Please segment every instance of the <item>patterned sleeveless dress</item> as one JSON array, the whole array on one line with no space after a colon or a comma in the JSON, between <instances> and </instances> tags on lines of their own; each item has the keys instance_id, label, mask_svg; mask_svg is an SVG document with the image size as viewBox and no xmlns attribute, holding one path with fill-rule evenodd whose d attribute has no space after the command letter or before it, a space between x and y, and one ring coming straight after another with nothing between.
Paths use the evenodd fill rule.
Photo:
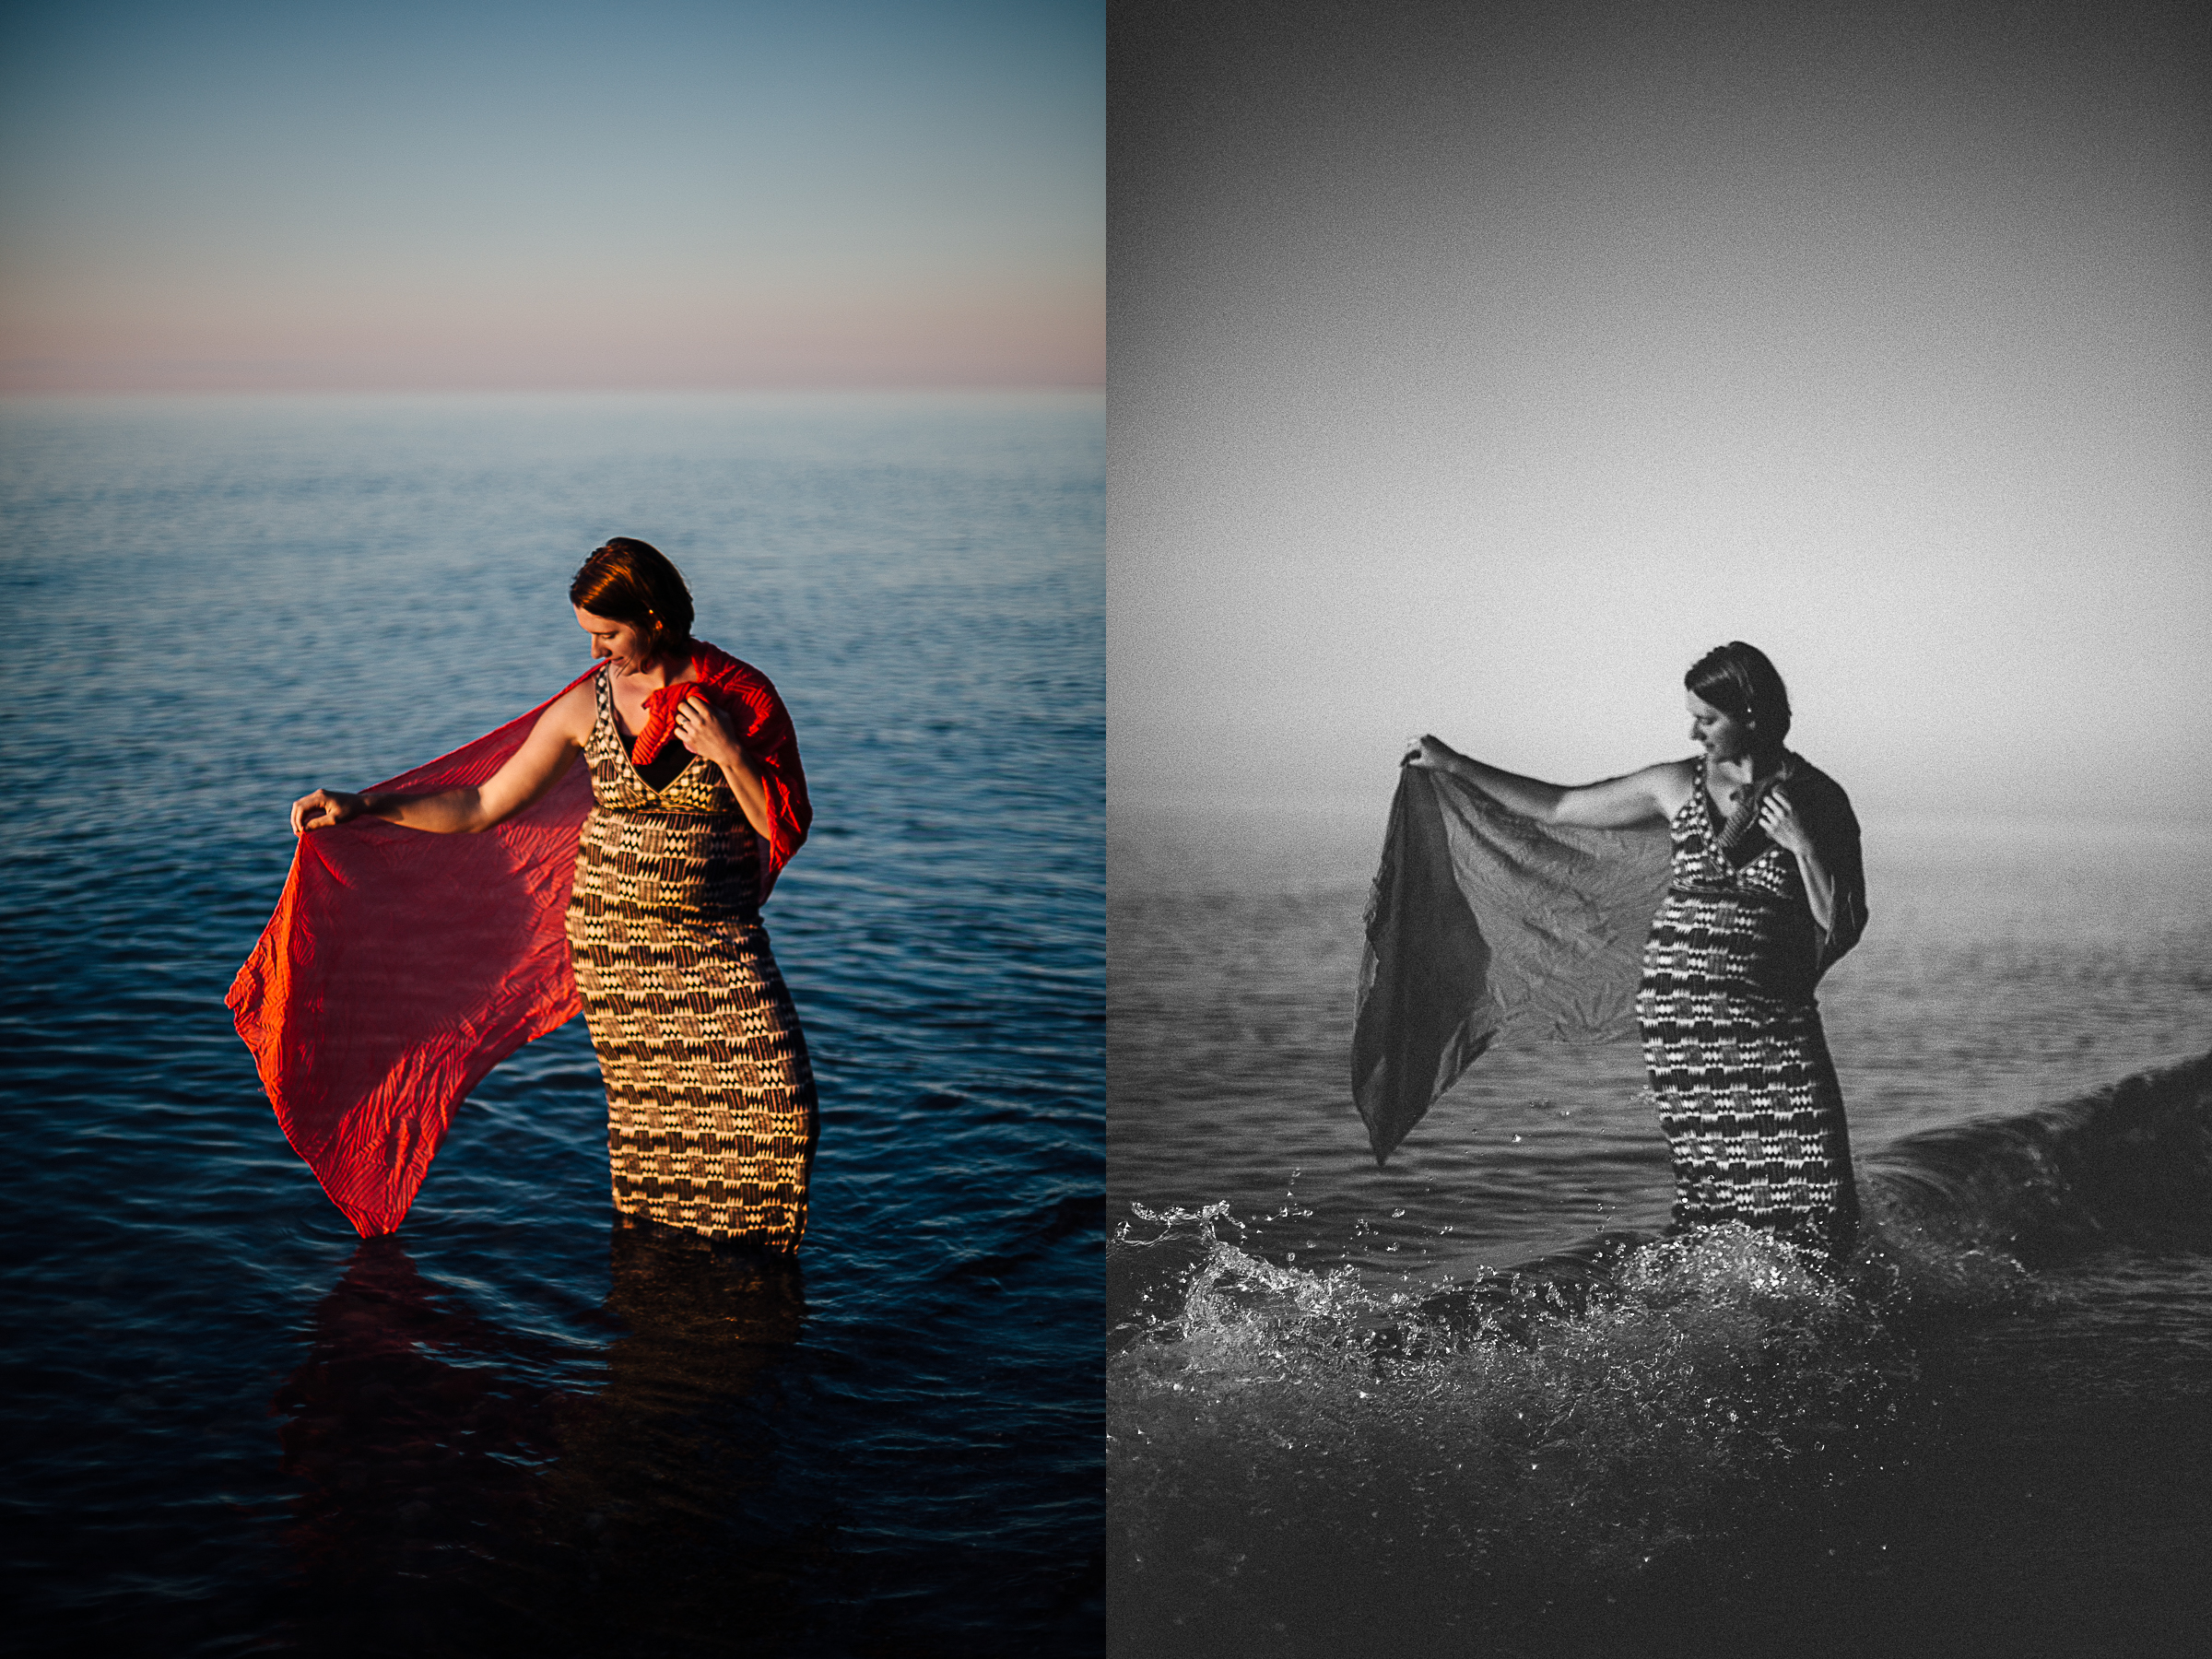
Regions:
<instances>
[{"instance_id":1,"label":"patterned sleeveless dress","mask_svg":"<svg viewBox=\"0 0 2212 1659\"><path fill-rule=\"evenodd\" d=\"M617 722L607 675L596 679L597 715L584 751L595 803L582 833L566 925L574 973L607 1092L613 1203L621 1216L795 1251L806 1225L808 1180L818 1136L817 1096L803 1034L759 916L757 839L718 768L696 757L658 790L641 775Z\"/></svg>"},{"instance_id":2,"label":"patterned sleeveless dress","mask_svg":"<svg viewBox=\"0 0 2212 1659\"><path fill-rule=\"evenodd\" d=\"M1734 1219L1822 1248L1840 1258L1854 1241L1859 1213L1841 1096L1814 996L1820 948L1796 858L1752 827L1729 849L1701 778L1669 826L1674 848L1669 888L1647 940L1637 1012L1647 1068L1669 1146L1677 1185L1673 1219L1677 1228Z\"/></svg>"}]
</instances>

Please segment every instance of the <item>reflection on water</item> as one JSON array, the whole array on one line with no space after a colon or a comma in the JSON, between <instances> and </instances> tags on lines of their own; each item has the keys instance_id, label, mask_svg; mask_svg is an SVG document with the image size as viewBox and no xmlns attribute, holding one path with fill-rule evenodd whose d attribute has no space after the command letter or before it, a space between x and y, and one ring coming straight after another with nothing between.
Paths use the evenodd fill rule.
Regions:
<instances>
[{"instance_id":1,"label":"reflection on water","mask_svg":"<svg viewBox=\"0 0 2212 1659\"><path fill-rule=\"evenodd\" d=\"M315 1312L312 1353L272 1400L271 1411L288 1418L280 1432L283 1472L302 1485L287 1536L301 1573L300 1646L333 1637L364 1649L410 1644L437 1653L448 1638L479 1636L485 1620L482 1542L512 1537L535 1524L541 1466L558 1452L557 1391L529 1382L517 1338L465 1310L442 1303L394 1236L363 1241L340 1281Z\"/></svg>"},{"instance_id":2,"label":"reflection on water","mask_svg":"<svg viewBox=\"0 0 2212 1659\"><path fill-rule=\"evenodd\" d=\"M619 1651L645 1627L658 1638L712 1645L724 1631L765 1641L803 1635L803 1580L829 1562L830 1528L793 1526L774 1500L778 1441L763 1421L780 1407L779 1386L807 1318L802 1266L795 1258L712 1242L656 1225L618 1223L612 1234L613 1287L606 1308L622 1330L610 1347L606 1388L565 1408L562 1457L549 1473L540 1566L568 1570L566 1582L546 1586L568 1630Z\"/></svg>"},{"instance_id":3,"label":"reflection on water","mask_svg":"<svg viewBox=\"0 0 2212 1659\"><path fill-rule=\"evenodd\" d=\"M828 1558L828 1536L785 1536L778 1516L754 1513L743 1496L771 1487L775 1441L759 1423L806 1322L803 1270L797 1262L618 1219L612 1231L606 1384L588 1394L535 1380L560 1354L458 1305L424 1277L394 1236L364 1241L315 1315L312 1354L277 1392L283 1472L301 1486L287 1536L300 1573L290 1641L310 1651L479 1653L512 1650L619 1651L645 1630L664 1642L727 1648L725 1627L741 1609L745 1634L770 1642L798 1634L794 1580Z\"/></svg>"}]
</instances>

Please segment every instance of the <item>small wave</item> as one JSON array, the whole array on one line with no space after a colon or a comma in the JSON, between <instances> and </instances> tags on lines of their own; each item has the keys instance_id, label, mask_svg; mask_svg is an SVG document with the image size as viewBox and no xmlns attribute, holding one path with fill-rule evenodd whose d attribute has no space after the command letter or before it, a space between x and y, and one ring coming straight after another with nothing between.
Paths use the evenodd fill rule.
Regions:
<instances>
[{"instance_id":1,"label":"small wave","mask_svg":"<svg viewBox=\"0 0 2212 1659\"><path fill-rule=\"evenodd\" d=\"M1104 1195L1098 1194L1065 1196L1048 1209L1025 1218L1030 1224L1021 1235L996 1251L962 1259L948 1270L947 1277L953 1279L990 1278L1019 1269L1063 1240L1101 1229L1104 1221Z\"/></svg>"},{"instance_id":2,"label":"small wave","mask_svg":"<svg viewBox=\"0 0 2212 1659\"><path fill-rule=\"evenodd\" d=\"M318 1187L297 1194L278 1211L276 1222L277 1238L288 1244L306 1244L320 1253L335 1252L341 1253L362 1241L361 1235ZM434 1206L422 1206L420 1217L412 1217L411 1233L426 1231L435 1221Z\"/></svg>"},{"instance_id":3,"label":"small wave","mask_svg":"<svg viewBox=\"0 0 2212 1659\"><path fill-rule=\"evenodd\" d=\"M2035 1263L2058 1260L2109 1242L2193 1249L2212 1244L2212 1052L2190 1061L2145 1072L2063 1103L2012 1116L1985 1118L1900 1138L1869 1157L1867 1185L1892 1235L1915 1234L1950 1251L1998 1250Z\"/></svg>"}]
</instances>

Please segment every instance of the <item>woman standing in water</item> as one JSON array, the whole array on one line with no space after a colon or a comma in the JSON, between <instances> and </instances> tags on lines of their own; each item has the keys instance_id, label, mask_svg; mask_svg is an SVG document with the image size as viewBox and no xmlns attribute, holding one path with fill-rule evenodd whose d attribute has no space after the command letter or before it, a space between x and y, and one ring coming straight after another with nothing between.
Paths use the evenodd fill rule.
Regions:
<instances>
[{"instance_id":1,"label":"woman standing in water","mask_svg":"<svg viewBox=\"0 0 2212 1659\"><path fill-rule=\"evenodd\" d=\"M759 919L759 902L805 834L811 815L787 712L765 676L690 634L693 603L677 567L646 542L617 537L589 556L569 594L601 666L547 706L521 747L484 783L428 794L313 792L292 806L294 832L313 833L363 816L437 834L480 832L517 815L552 790L581 754L589 765L593 802L578 844L566 928L573 971L606 1086L614 1206L623 1216L792 1251L806 1227L808 1179L818 1131L816 1094L803 1035Z\"/></svg>"},{"instance_id":2,"label":"woman standing in water","mask_svg":"<svg viewBox=\"0 0 2212 1659\"><path fill-rule=\"evenodd\" d=\"M1698 755L1583 786L1561 786L1516 775L1473 759L1426 735L1412 746L1405 763L1458 775L1514 813L1548 824L1608 829L1665 824L1674 846L1667 890L1646 943L1636 1015L1676 1177L1677 1227L1735 1219L1820 1246L1840 1258L1852 1248L1859 1215L1842 1102L1814 994L1820 975L1856 943L1867 921L1858 828L1843 789L1783 745L1792 718L1785 686L1770 660L1753 646L1735 641L1708 653L1684 677Z\"/></svg>"}]
</instances>

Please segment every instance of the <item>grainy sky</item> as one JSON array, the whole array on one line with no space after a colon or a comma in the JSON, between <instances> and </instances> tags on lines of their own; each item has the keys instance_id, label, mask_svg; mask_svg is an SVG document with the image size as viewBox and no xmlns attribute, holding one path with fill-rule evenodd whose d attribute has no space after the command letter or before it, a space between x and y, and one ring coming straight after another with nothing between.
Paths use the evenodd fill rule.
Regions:
<instances>
[{"instance_id":1,"label":"grainy sky","mask_svg":"<svg viewBox=\"0 0 2212 1659\"><path fill-rule=\"evenodd\" d=\"M1110 784L1114 799L1388 800L1401 737L1428 729L1482 759L1568 782L1688 753L1680 675L1711 644L1747 638L1776 659L1798 705L1793 745L1835 774L1867 811L1924 817L2101 815L2171 820L2212 814L2212 89L2202 12L2178 6L1254 5L1116 6L1111 75Z\"/></svg>"},{"instance_id":2,"label":"grainy sky","mask_svg":"<svg viewBox=\"0 0 2212 1659\"><path fill-rule=\"evenodd\" d=\"M1098 385L1103 371L1103 0L362 0L345 6L234 0L76 0L71 5L6 6L0 34L0 390Z\"/></svg>"}]
</instances>

